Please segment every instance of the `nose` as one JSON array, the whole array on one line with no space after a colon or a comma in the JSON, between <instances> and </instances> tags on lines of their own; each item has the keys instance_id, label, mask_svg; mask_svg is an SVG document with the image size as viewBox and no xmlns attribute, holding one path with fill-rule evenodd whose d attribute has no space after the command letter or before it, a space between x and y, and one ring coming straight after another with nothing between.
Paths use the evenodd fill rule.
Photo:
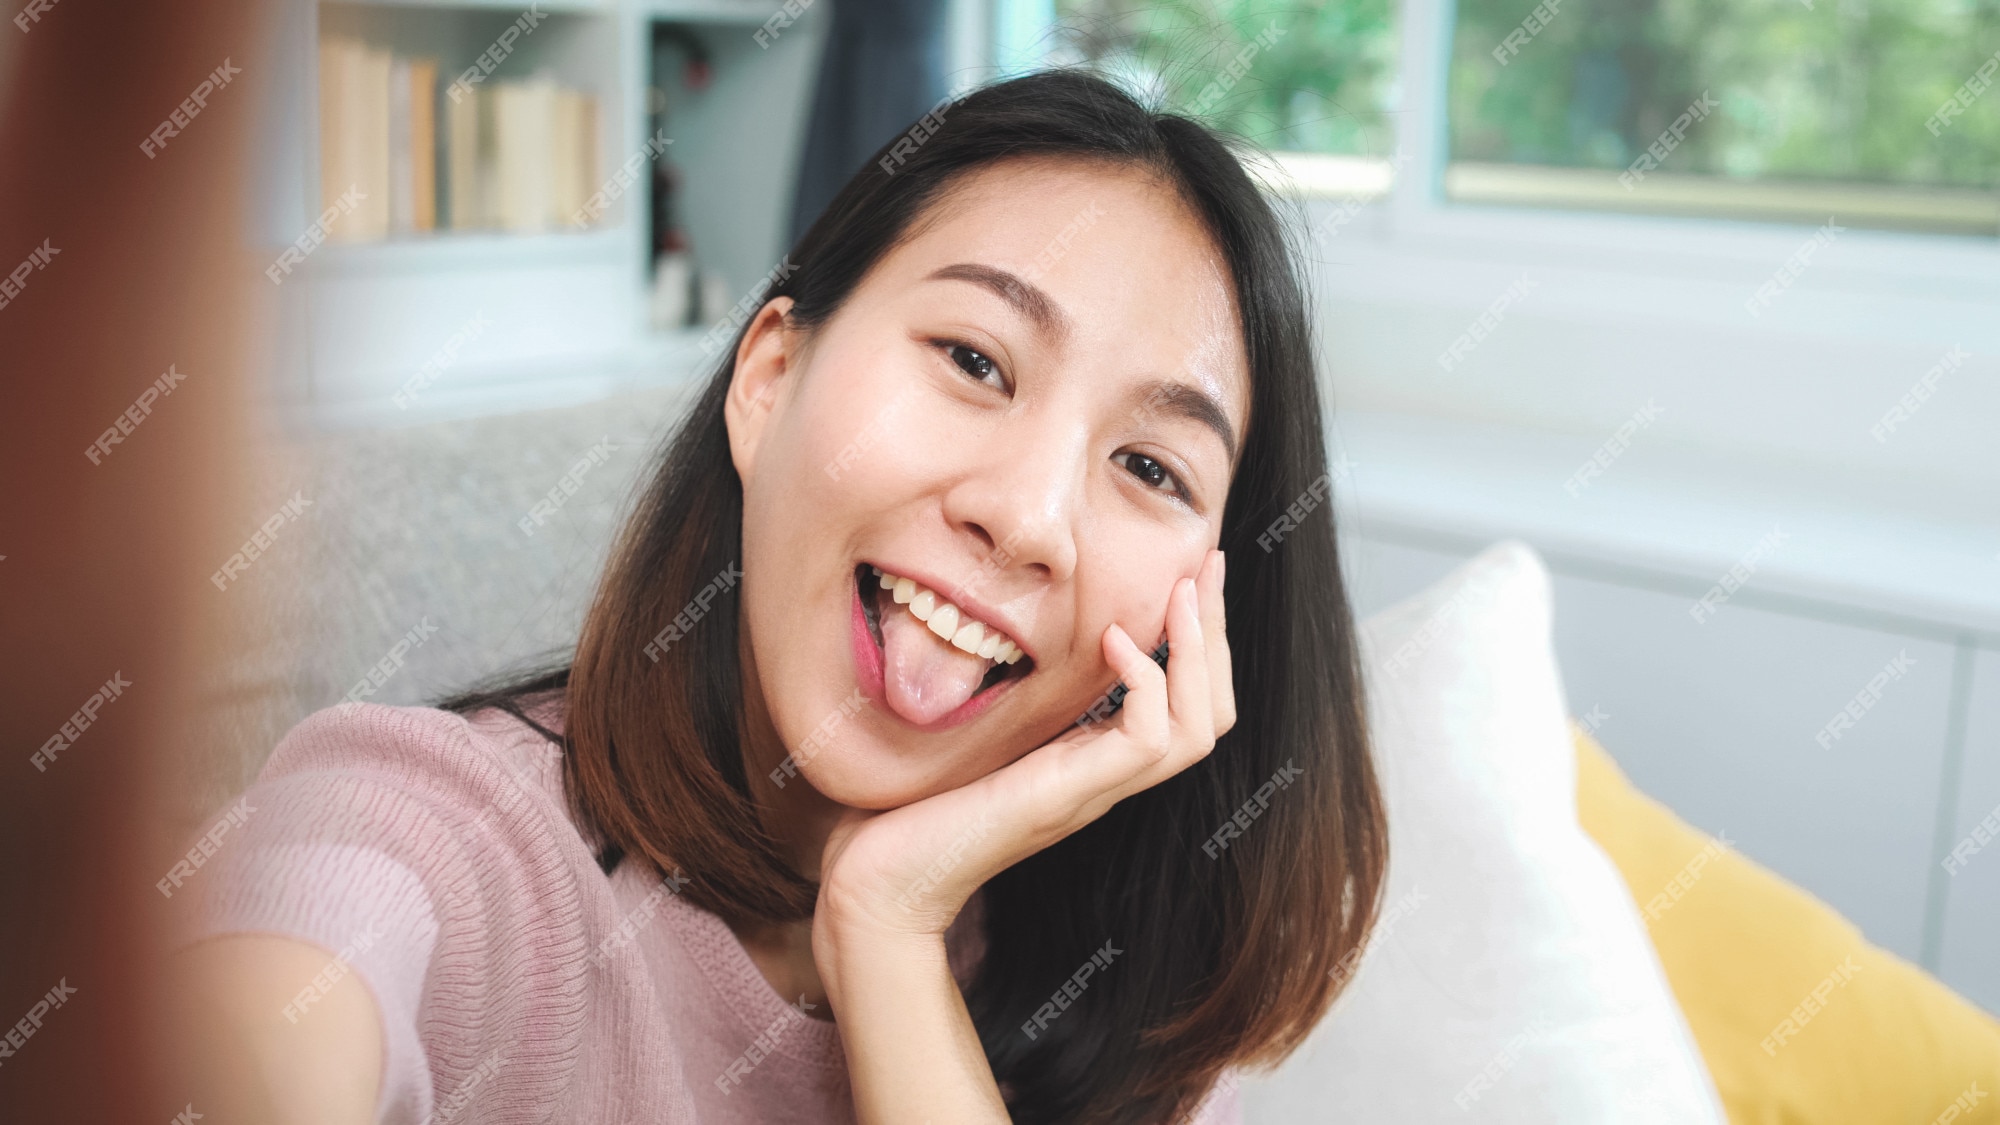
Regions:
<instances>
[{"instance_id":1,"label":"nose","mask_svg":"<svg viewBox=\"0 0 2000 1125\"><path fill-rule=\"evenodd\" d=\"M981 569L972 581L996 581L1011 573L1033 572L1040 582L1061 582L1074 574L1078 552L1075 534L1076 511L1084 479L1085 435L1054 432L1026 433L1024 425L995 435L990 447L979 452L975 463L945 493L942 513L951 526L975 538L982 553Z\"/></svg>"}]
</instances>

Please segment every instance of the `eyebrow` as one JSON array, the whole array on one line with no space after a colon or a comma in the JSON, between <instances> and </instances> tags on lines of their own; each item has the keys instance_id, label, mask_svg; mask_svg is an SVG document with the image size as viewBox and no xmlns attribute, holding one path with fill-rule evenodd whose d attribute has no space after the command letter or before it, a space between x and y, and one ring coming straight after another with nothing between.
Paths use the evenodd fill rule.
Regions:
<instances>
[{"instance_id":1,"label":"eyebrow","mask_svg":"<svg viewBox=\"0 0 2000 1125\"><path fill-rule=\"evenodd\" d=\"M1041 289L1024 279L1004 269L976 263L954 263L939 268L927 276L927 280L960 280L983 286L996 294L1031 321L1043 335L1056 342L1062 341L1070 334L1070 321L1058 305Z\"/></svg>"},{"instance_id":2,"label":"eyebrow","mask_svg":"<svg viewBox=\"0 0 2000 1125\"><path fill-rule=\"evenodd\" d=\"M1237 444L1228 415L1216 398L1207 391L1185 383L1162 380L1139 385L1129 397L1140 401L1135 414L1151 409L1159 409L1205 425L1215 433L1223 444L1229 463L1234 464L1237 454Z\"/></svg>"}]
</instances>

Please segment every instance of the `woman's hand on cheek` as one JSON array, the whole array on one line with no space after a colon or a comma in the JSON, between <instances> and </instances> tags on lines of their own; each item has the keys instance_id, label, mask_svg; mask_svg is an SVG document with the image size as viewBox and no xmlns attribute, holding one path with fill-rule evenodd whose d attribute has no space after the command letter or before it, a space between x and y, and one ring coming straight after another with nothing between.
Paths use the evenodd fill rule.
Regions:
<instances>
[{"instance_id":1,"label":"woman's hand on cheek","mask_svg":"<svg viewBox=\"0 0 2000 1125\"><path fill-rule=\"evenodd\" d=\"M1169 599L1167 618L1169 658L1163 670L1115 623L1100 638L1105 660L1128 688L1121 710L1106 720L1071 727L1054 740L970 784L886 812L852 812L830 834L823 854L821 891L814 926L815 954L827 976L839 942L897 935L941 935L976 888L1019 860L1044 849L1098 818L1121 799L1163 781L1205 757L1237 718L1223 611L1223 556L1212 549L1196 579L1180 578Z\"/></svg>"}]
</instances>

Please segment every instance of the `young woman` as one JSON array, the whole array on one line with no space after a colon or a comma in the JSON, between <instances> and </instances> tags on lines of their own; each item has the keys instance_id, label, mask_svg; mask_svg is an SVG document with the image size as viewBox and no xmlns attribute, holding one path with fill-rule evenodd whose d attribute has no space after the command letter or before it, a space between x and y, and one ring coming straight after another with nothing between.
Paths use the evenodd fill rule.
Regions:
<instances>
[{"instance_id":1,"label":"young woman","mask_svg":"<svg viewBox=\"0 0 2000 1125\"><path fill-rule=\"evenodd\" d=\"M215 1071L258 1076L237 1090L257 1120L1085 1122L1235 1121L1226 1069L1282 1059L1327 1011L1373 918L1384 861L1384 822L1367 753L1354 641L1329 518L1279 519L1327 478L1307 303L1279 221L1230 150L1196 122L1148 111L1098 78L1048 71L985 88L951 105L857 173L807 235L674 436L614 553L568 667L424 709L351 704L314 715L283 741L251 790L241 834L217 855L192 966L222 1034Z\"/></svg>"}]
</instances>

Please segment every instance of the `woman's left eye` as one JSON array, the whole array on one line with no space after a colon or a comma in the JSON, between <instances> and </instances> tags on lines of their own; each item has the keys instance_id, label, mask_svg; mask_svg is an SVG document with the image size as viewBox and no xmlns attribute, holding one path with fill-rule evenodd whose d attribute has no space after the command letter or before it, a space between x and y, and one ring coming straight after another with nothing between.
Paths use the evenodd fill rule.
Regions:
<instances>
[{"instance_id":1,"label":"woman's left eye","mask_svg":"<svg viewBox=\"0 0 2000 1125\"><path fill-rule=\"evenodd\" d=\"M1141 453L1129 452L1114 455L1115 460L1150 487L1169 492L1185 500L1189 497L1187 490L1179 478L1160 461Z\"/></svg>"}]
</instances>

